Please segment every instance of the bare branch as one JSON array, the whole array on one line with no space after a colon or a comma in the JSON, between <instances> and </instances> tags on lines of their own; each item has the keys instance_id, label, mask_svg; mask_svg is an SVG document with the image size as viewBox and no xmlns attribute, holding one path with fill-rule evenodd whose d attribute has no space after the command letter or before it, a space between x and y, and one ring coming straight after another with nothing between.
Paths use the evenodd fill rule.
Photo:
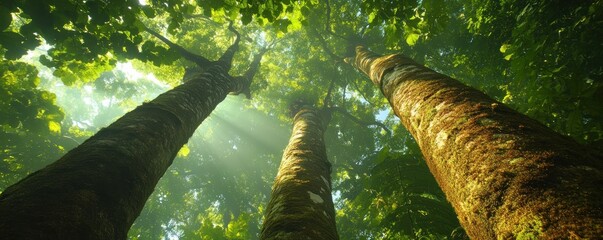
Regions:
<instances>
[{"instance_id":1,"label":"bare branch","mask_svg":"<svg viewBox=\"0 0 603 240\"><path fill-rule=\"evenodd\" d=\"M244 94L247 99L251 99L250 86L254 77L259 70L262 57L270 48L262 48L254 57L247 71L241 76L235 77L235 81L237 82L237 90L230 93L232 95Z\"/></svg>"},{"instance_id":2,"label":"bare branch","mask_svg":"<svg viewBox=\"0 0 603 240\"><path fill-rule=\"evenodd\" d=\"M330 49L327 43L320 33L314 28L310 28L310 30L314 36L315 34L316 38L318 38L320 44L324 51L336 62L342 62L344 58L337 55Z\"/></svg>"},{"instance_id":3,"label":"bare branch","mask_svg":"<svg viewBox=\"0 0 603 240\"><path fill-rule=\"evenodd\" d=\"M354 116L341 107L330 107L331 110L340 113L352 121L360 125L367 126L377 126L383 129L387 134L387 135L391 137L391 130L384 125L383 123L376 121L364 121Z\"/></svg>"},{"instance_id":4,"label":"bare branch","mask_svg":"<svg viewBox=\"0 0 603 240\"><path fill-rule=\"evenodd\" d=\"M330 20L331 9L329 0L325 0L326 6L326 19L325 30L326 32L331 33Z\"/></svg>"},{"instance_id":5,"label":"bare branch","mask_svg":"<svg viewBox=\"0 0 603 240\"><path fill-rule=\"evenodd\" d=\"M363 91L362 92L356 82L352 80L353 81L349 81L352 83L353 87L362 97L370 106L375 107L376 107L376 104L372 103L369 98L365 95Z\"/></svg>"},{"instance_id":6,"label":"bare branch","mask_svg":"<svg viewBox=\"0 0 603 240\"><path fill-rule=\"evenodd\" d=\"M347 85L347 79L345 83L344 82L342 97L342 102L341 106L345 108L346 100L346 96L345 98L346 94L347 88L348 83Z\"/></svg>"},{"instance_id":7,"label":"bare branch","mask_svg":"<svg viewBox=\"0 0 603 240\"><path fill-rule=\"evenodd\" d=\"M225 67L228 72L232 66L232 61L236 52L238 51L239 47L240 38L240 34L233 26L233 21L229 21L229 24L228 29L234 33L235 33L236 37L235 41L234 42L223 54L218 61L221 64Z\"/></svg>"},{"instance_id":8,"label":"bare branch","mask_svg":"<svg viewBox=\"0 0 603 240\"><path fill-rule=\"evenodd\" d=\"M144 27L145 31L152 35L156 37L169 46L169 48L175 50L184 58L195 63L199 66L202 67L206 67L212 64L212 62L204 57L199 55L197 55L172 42L171 41L160 34L149 28L143 24L143 29Z\"/></svg>"},{"instance_id":9,"label":"bare branch","mask_svg":"<svg viewBox=\"0 0 603 240\"><path fill-rule=\"evenodd\" d=\"M220 23L215 21L203 14L190 14L183 16L187 19L199 19L203 20L211 25L212 25L215 27L220 27L223 25Z\"/></svg>"},{"instance_id":10,"label":"bare branch","mask_svg":"<svg viewBox=\"0 0 603 240\"><path fill-rule=\"evenodd\" d=\"M332 97L331 97L333 89L334 89L335 83L335 79L337 78L333 78L330 82L328 90L326 95L323 101L323 107L327 108L331 107Z\"/></svg>"}]
</instances>

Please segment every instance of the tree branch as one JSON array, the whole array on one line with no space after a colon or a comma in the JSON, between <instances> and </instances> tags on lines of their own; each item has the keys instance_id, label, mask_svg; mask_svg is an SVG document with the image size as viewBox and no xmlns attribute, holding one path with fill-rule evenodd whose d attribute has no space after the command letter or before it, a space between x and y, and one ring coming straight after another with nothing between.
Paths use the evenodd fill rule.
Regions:
<instances>
[{"instance_id":1,"label":"tree branch","mask_svg":"<svg viewBox=\"0 0 603 240\"><path fill-rule=\"evenodd\" d=\"M264 54L269 50L271 50L268 48L262 48L254 57L250 65L249 69L245 72L244 76L250 80L254 77L258 70L259 70L260 66L261 59L262 59Z\"/></svg>"},{"instance_id":2,"label":"tree branch","mask_svg":"<svg viewBox=\"0 0 603 240\"><path fill-rule=\"evenodd\" d=\"M318 38L320 44L323 49L335 62L340 63L338 62L343 62L344 58L339 56L332 51L329 47L326 41L318 31L314 28L310 28L312 32L313 36L314 34L316 38Z\"/></svg>"},{"instance_id":3,"label":"tree branch","mask_svg":"<svg viewBox=\"0 0 603 240\"><path fill-rule=\"evenodd\" d=\"M323 101L323 107L327 108L331 107L331 95L335 85L335 79L337 78L333 78L330 82L328 90L326 95Z\"/></svg>"},{"instance_id":4,"label":"tree branch","mask_svg":"<svg viewBox=\"0 0 603 240\"><path fill-rule=\"evenodd\" d=\"M211 61L204 57L199 55L197 55L172 42L168 39L143 24L144 25L142 25L145 31L152 35L156 37L169 46L169 48L175 50L184 58L195 63L196 64L201 67L206 67L212 64L212 61Z\"/></svg>"},{"instance_id":5,"label":"tree branch","mask_svg":"<svg viewBox=\"0 0 603 240\"><path fill-rule=\"evenodd\" d=\"M262 48L254 57L249 67L245 73L241 76L235 77L235 82L237 80L238 90L232 92L229 94L236 95L241 94L241 93L245 95L247 99L251 99L250 86L255 75L259 70L261 64L260 63L263 56L270 49L266 48Z\"/></svg>"},{"instance_id":6,"label":"tree branch","mask_svg":"<svg viewBox=\"0 0 603 240\"><path fill-rule=\"evenodd\" d=\"M373 107L376 107L376 104L372 103L369 98L365 95L363 91L362 92L356 82L352 80L352 81L349 82L352 82L353 87L356 91L357 92L362 96L367 103Z\"/></svg>"},{"instance_id":7,"label":"tree branch","mask_svg":"<svg viewBox=\"0 0 603 240\"><path fill-rule=\"evenodd\" d=\"M240 34L233 26L233 21L229 21L229 24L228 29L234 33L235 33L236 37L235 41L234 42L223 54L218 61L221 65L222 63L225 68L227 72L232 66L232 61L236 52L238 51L239 47L240 38Z\"/></svg>"},{"instance_id":8,"label":"tree branch","mask_svg":"<svg viewBox=\"0 0 603 240\"><path fill-rule=\"evenodd\" d=\"M188 14L183 16L188 19L190 19L196 18L197 19L201 19L207 22L215 27L219 27L223 25L222 24L213 20L210 18L202 14Z\"/></svg>"},{"instance_id":9,"label":"tree branch","mask_svg":"<svg viewBox=\"0 0 603 240\"><path fill-rule=\"evenodd\" d=\"M347 79L344 83L342 97L342 102L341 106L344 108L345 108L346 100L346 93L348 84L347 83Z\"/></svg>"},{"instance_id":10,"label":"tree branch","mask_svg":"<svg viewBox=\"0 0 603 240\"><path fill-rule=\"evenodd\" d=\"M331 33L330 20L331 9L329 0L325 0L326 6L326 19L325 30L326 32Z\"/></svg>"},{"instance_id":11,"label":"tree branch","mask_svg":"<svg viewBox=\"0 0 603 240\"><path fill-rule=\"evenodd\" d=\"M364 121L354 116L348 112L344 109L339 107L330 107L331 111L335 111L340 113L352 121L360 125L367 126L377 126L383 129L387 134L387 135L391 137L391 130L388 128L382 123L377 121Z\"/></svg>"}]
</instances>

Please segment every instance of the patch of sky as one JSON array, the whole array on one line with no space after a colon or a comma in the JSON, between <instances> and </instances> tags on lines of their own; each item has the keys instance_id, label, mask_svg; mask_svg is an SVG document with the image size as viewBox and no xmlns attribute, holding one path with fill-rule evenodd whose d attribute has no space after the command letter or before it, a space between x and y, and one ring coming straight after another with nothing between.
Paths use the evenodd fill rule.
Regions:
<instances>
[{"instance_id":1,"label":"patch of sky","mask_svg":"<svg viewBox=\"0 0 603 240\"><path fill-rule=\"evenodd\" d=\"M383 122L388 116L391 110L390 108L386 108L378 111L375 117L377 121Z\"/></svg>"}]
</instances>

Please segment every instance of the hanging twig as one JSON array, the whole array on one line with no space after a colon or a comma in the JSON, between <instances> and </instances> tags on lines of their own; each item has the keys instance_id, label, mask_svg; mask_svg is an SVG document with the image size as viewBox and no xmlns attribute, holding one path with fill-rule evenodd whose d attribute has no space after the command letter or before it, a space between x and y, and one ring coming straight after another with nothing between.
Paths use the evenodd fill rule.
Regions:
<instances>
[{"instance_id":1,"label":"hanging twig","mask_svg":"<svg viewBox=\"0 0 603 240\"><path fill-rule=\"evenodd\" d=\"M323 106L324 108L328 108L331 107L331 98L332 92L334 88L335 84L335 78L332 78L332 80L330 82L328 90L326 95L323 101Z\"/></svg>"},{"instance_id":2,"label":"hanging twig","mask_svg":"<svg viewBox=\"0 0 603 240\"><path fill-rule=\"evenodd\" d=\"M343 87L342 99L342 103L341 105L344 109L345 107L346 101L346 97L345 97L347 90L347 77Z\"/></svg>"}]
</instances>

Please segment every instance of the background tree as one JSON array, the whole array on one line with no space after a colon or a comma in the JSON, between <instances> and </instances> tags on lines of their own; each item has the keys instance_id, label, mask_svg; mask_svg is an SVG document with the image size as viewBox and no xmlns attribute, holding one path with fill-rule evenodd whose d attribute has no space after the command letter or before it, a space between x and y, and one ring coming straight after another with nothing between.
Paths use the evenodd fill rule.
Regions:
<instances>
[{"instance_id":1,"label":"background tree","mask_svg":"<svg viewBox=\"0 0 603 240\"><path fill-rule=\"evenodd\" d=\"M267 206L266 216L262 226L261 239L283 239L306 238L339 239L335 224L335 215L331 192L331 166L326 155L326 148L323 137L331 115L323 109L322 111L309 106L292 106L292 113L295 112L292 135L286 148L272 190L270 201Z\"/></svg>"}]
</instances>

